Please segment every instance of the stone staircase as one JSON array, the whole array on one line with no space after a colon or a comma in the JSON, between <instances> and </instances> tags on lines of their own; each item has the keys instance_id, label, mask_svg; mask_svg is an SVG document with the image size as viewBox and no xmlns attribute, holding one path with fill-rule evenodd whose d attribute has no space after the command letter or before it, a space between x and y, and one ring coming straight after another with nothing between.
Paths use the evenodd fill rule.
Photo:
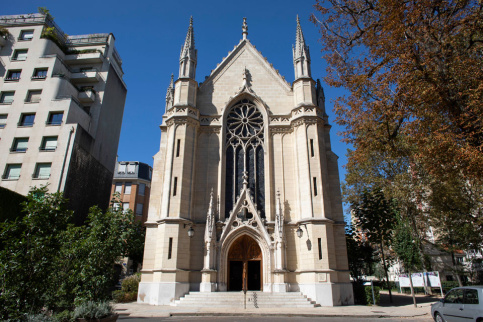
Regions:
<instances>
[{"instance_id":1,"label":"stone staircase","mask_svg":"<svg viewBox=\"0 0 483 322\"><path fill-rule=\"evenodd\" d=\"M278 307L307 308L312 308L317 305L299 292L273 293L254 291L249 291L246 295L246 308L274 308ZM243 292L190 292L173 303L174 306L183 307L189 307L193 308L198 307L229 307L244 308L244 296Z\"/></svg>"}]
</instances>

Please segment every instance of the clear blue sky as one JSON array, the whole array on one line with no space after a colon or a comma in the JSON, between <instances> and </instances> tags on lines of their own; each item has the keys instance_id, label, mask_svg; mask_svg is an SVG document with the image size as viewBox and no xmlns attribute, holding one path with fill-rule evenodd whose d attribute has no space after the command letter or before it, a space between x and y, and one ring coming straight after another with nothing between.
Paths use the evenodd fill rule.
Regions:
<instances>
[{"instance_id":1,"label":"clear blue sky","mask_svg":"<svg viewBox=\"0 0 483 322\"><path fill-rule=\"evenodd\" d=\"M243 17L247 17L249 39L286 79L290 84L294 79L292 56L292 46L295 42L296 14L300 17L302 28L311 53L313 79L324 78L326 66L320 49L318 29L308 20L316 0L288 0L270 1L266 0L224 1L217 0L193 1L143 1L107 0L86 2L21 0L23 1L3 1L1 15L36 13L39 6L47 7L65 33L72 35L95 33L114 33L116 46L123 61L124 78L128 91L118 152L119 161L140 161L153 165L152 157L159 150L160 134L159 126L164 111L166 90L172 73L178 78L179 54L185 38L191 14L194 19L195 44L198 51L197 81L201 82L240 40ZM331 101L345 92L325 86L327 112L332 126L332 149L339 157L340 177L344 179L345 171L342 167L346 162L345 154L348 147L336 133L341 129L335 124Z\"/></svg>"}]
</instances>

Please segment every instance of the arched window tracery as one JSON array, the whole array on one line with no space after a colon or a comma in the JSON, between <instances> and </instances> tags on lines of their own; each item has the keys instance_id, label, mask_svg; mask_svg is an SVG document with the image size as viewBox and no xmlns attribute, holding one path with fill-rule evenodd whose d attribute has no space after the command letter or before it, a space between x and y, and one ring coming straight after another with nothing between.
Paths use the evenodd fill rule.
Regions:
<instances>
[{"instance_id":1,"label":"arched window tracery","mask_svg":"<svg viewBox=\"0 0 483 322\"><path fill-rule=\"evenodd\" d=\"M263 115L253 103L247 99L243 99L234 105L227 114L226 135L226 181L225 206L226 216L228 217L243 186L243 176L245 172L247 176L248 185L254 201L261 216L265 217L264 167L264 128Z\"/></svg>"}]
</instances>

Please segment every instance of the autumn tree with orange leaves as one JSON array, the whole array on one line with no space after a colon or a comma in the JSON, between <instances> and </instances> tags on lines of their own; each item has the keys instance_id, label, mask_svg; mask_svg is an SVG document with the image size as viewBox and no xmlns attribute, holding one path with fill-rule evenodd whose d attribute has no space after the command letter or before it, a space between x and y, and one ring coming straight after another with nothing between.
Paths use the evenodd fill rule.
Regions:
<instances>
[{"instance_id":1,"label":"autumn tree with orange leaves","mask_svg":"<svg viewBox=\"0 0 483 322\"><path fill-rule=\"evenodd\" d=\"M392 0L326 0L315 5L318 13L311 18L320 27L321 39L326 59L329 65L326 81L330 86L348 88L351 96L338 99L335 103L338 123L347 129L344 133L345 141L354 145L356 151L351 157L359 161L365 159L369 150L387 151L395 156L410 156L412 161L423 165L429 173L442 177L455 172L462 173L464 177L481 180L483 176L483 7L482 1Z\"/></svg>"},{"instance_id":2,"label":"autumn tree with orange leaves","mask_svg":"<svg viewBox=\"0 0 483 322\"><path fill-rule=\"evenodd\" d=\"M398 199L398 204L407 204L416 235L422 235L427 225L443 221L449 208L452 214L464 213L462 220L474 226L473 230L483 235L482 193L472 197L467 191L482 191L483 181L483 5L481 0L322 0L315 3L316 12L310 17L320 30L322 47L328 66L325 81L331 86L348 90L349 95L337 99L334 104L338 124L344 127L344 141L355 147L348 155L347 175L344 192L347 201L356 203L364 188L375 186L385 187L386 197ZM469 195L476 205L470 209L453 209L447 206L453 199L465 200ZM455 182L466 189L440 189L434 194L435 184L446 187Z\"/></svg>"}]
</instances>

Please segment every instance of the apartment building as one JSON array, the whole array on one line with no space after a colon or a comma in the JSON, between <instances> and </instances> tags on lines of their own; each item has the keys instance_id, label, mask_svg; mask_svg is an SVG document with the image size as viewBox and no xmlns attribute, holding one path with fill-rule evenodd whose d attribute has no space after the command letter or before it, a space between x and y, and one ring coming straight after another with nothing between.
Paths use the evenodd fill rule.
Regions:
<instances>
[{"instance_id":1,"label":"apartment building","mask_svg":"<svg viewBox=\"0 0 483 322\"><path fill-rule=\"evenodd\" d=\"M143 223L147 220L152 172L152 167L144 163L136 161L121 161L116 163L111 192L111 200L116 197L115 194L119 194L120 200L113 205L117 207L122 207L123 210L131 209L137 217L135 218Z\"/></svg>"},{"instance_id":2,"label":"apartment building","mask_svg":"<svg viewBox=\"0 0 483 322\"><path fill-rule=\"evenodd\" d=\"M69 200L70 206L76 213L77 221L82 221L90 206L97 204L103 208L107 207L115 164L127 89L123 79L122 61L116 50L113 33L68 36L57 26L50 14L36 14L0 16L0 118L0 186L26 195L33 186L47 185L50 192L62 191Z\"/></svg>"}]
</instances>

